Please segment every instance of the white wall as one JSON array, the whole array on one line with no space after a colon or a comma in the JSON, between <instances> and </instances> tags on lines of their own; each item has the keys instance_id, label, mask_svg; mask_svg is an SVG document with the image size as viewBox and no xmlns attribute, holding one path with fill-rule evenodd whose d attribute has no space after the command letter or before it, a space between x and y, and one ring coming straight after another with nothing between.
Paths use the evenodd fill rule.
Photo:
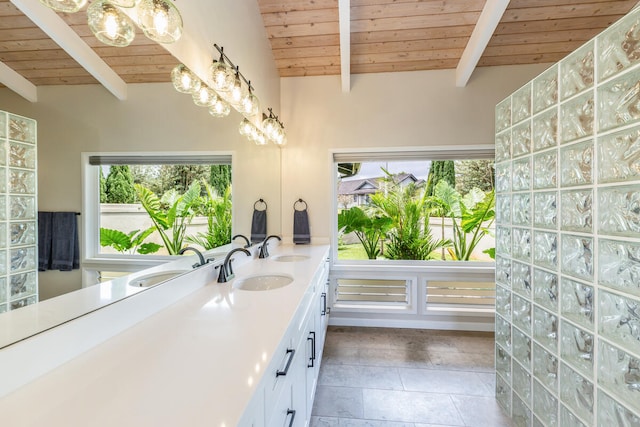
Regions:
<instances>
[{"instance_id":1,"label":"white wall","mask_svg":"<svg viewBox=\"0 0 640 427\"><path fill-rule=\"evenodd\" d=\"M455 88L455 70L449 70L354 75L351 79L352 84L351 93L341 93L340 76L305 77L283 78L281 82L281 96L282 114L286 126L289 144L282 152L282 228L285 239L290 241L292 237L293 218L292 207L295 200L302 198L308 202L312 242L329 242L332 215L331 188L330 150L335 149L376 147L381 148L485 144L494 144L494 108L497 103L549 66L543 64L537 65L478 68L466 88Z\"/></svg>"}]
</instances>

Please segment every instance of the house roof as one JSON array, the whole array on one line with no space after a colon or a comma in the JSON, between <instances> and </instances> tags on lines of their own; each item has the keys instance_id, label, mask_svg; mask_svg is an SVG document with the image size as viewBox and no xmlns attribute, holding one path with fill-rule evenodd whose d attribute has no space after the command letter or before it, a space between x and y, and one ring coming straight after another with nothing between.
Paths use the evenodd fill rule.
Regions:
<instances>
[{"instance_id":1,"label":"house roof","mask_svg":"<svg viewBox=\"0 0 640 427\"><path fill-rule=\"evenodd\" d=\"M371 178L367 178L343 180L340 181L338 189L338 195L347 195L374 194L379 190L380 182L386 178L384 177L375 177ZM420 185L426 181L416 178L412 173L401 173L393 176L394 182L397 184L401 184L408 180L416 185Z\"/></svg>"}]
</instances>

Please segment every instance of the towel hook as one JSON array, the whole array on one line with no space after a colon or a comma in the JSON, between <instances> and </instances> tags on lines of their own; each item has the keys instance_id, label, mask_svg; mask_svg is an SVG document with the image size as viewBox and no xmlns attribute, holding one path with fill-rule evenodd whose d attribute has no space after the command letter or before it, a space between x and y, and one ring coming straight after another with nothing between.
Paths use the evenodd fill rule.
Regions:
<instances>
[{"instance_id":1,"label":"towel hook","mask_svg":"<svg viewBox=\"0 0 640 427\"><path fill-rule=\"evenodd\" d=\"M295 201L293 206L294 210L297 210L296 207L299 204L304 204L304 208L301 210L306 210L308 207L307 203L302 199L300 197L299 199Z\"/></svg>"},{"instance_id":2,"label":"towel hook","mask_svg":"<svg viewBox=\"0 0 640 427\"><path fill-rule=\"evenodd\" d=\"M254 210L257 210L257 206L260 204L262 204L264 205L264 209L261 210L266 210L267 208L267 203L261 198L255 202L254 205Z\"/></svg>"}]
</instances>

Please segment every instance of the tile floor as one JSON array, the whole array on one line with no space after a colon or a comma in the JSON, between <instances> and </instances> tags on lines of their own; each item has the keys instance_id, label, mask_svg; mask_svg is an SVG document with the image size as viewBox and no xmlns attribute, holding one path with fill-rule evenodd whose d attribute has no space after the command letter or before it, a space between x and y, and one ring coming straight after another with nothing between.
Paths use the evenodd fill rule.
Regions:
<instances>
[{"instance_id":1,"label":"tile floor","mask_svg":"<svg viewBox=\"0 0 640 427\"><path fill-rule=\"evenodd\" d=\"M511 427L510 421L501 411L494 397L495 378L494 367L494 337L491 333L377 328L329 327L312 414L311 427L440 427L457 426L480 427Z\"/></svg>"}]
</instances>

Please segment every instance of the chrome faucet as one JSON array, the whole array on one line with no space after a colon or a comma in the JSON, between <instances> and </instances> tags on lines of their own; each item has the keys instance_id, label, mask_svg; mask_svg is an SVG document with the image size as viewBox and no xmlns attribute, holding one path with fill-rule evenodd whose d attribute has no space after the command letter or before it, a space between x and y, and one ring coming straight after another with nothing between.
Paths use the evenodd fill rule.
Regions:
<instances>
[{"instance_id":1,"label":"chrome faucet","mask_svg":"<svg viewBox=\"0 0 640 427\"><path fill-rule=\"evenodd\" d=\"M232 241L236 239L236 238L240 238L244 239L246 243L244 247L245 248L247 248L251 246L251 243L249 239L245 236L241 234L238 234L232 237Z\"/></svg>"},{"instance_id":2,"label":"chrome faucet","mask_svg":"<svg viewBox=\"0 0 640 427\"><path fill-rule=\"evenodd\" d=\"M259 254L258 258L266 258L269 256L268 249L268 240L272 238L277 238L280 242L281 238L279 236L275 235L271 235L267 237L266 237L259 247Z\"/></svg>"},{"instance_id":3,"label":"chrome faucet","mask_svg":"<svg viewBox=\"0 0 640 427\"><path fill-rule=\"evenodd\" d=\"M234 248L227 254L222 264L218 266L220 270L218 278L218 283L224 283L228 281L234 277L234 275L231 263L232 259L231 258L234 253L238 252L242 252L251 257L251 253L247 249L241 248Z\"/></svg>"},{"instance_id":4,"label":"chrome faucet","mask_svg":"<svg viewBox=\"0 0 640 427\"><path fill-rule=\"evenodd\" d=\"M179 255L181 255L190 250L197 254L197 255L199 259L199 263L196 263L192 265L193 268L197 268L206 264L210 262L212 260L210 259L205 259L201 252L197 249L193 247L185 247L179 251Z\"/></svg>"}]
</instances>

